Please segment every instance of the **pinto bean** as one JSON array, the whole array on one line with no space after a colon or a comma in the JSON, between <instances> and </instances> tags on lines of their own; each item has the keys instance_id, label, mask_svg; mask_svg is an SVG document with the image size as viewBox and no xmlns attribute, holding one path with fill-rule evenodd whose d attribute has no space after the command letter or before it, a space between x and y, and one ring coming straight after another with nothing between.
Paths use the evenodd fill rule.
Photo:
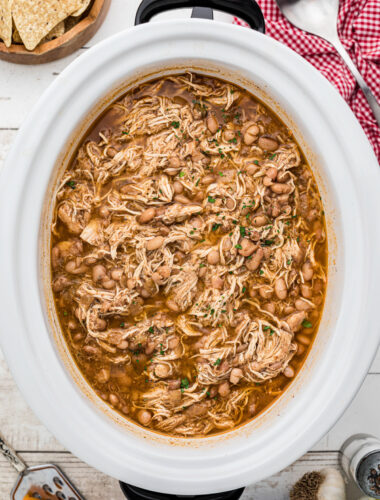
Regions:
<instances>
[{"instance_id":1,"label":"pinto bean","mask_svg":"<svg viewBox=\"0 0 380 500\"><path fill-rule=\"evenodd\" d=\"M239 368L234 368L231 370L230 377L230 382L233 384L238 384L241 379L243 376L243 371Z\"/></svg>"},{"instance_id":2,"label":"pinto bean","mask_svg":"<svg viewBox=\"0 0 380 500\"><path fill-rule=\"evenodd\" d=\"M215 134L217 131L219 127L218 121L214 115L210 114L207 118L206 122L207 126L207 127L212 134Z\"/></svg>"},{"instance_id":3,"label":"pinto bean","mask_svg":"<svg viewBox=\"0 0 380 500\"><path fill-rule=\"evenodd\" d=\"M98 382L103 384L108 382L110 378L110 369L108 368L101 368L96 376L96 378Z\"/></svg>"},{"instance_id":4,"label":"pinto bean","mask_svg":"<svg viewBox=\"0 0 380 500\"><path fill-rule=\"evenodd\" d=\"M276 313L275 312L276 307L274 303L273 302L269 302L263 305L263 309L267 311L272 314Z\"/></svg>"},{"instance_id":5,"label":"pinto bean","mask_svg":"<svg viewBox=\"0 0 380 500\"><path fill-rule=\"evenodd\" d=\"M207 262L212 265L215 265L219 263L219 258L220 260L219 253L217 250L212 250L208 253L207 258Z\"/></svg>"},{"instance_id":6,"label":"pinto bean","mask_svg":"<svg viewBox=\"0 0 380 500\"><path fill-rule=\"evenodd\" d=\"M105 218L106 218L110 215L110 211L106 206L102 205L99 209L99 213L100 217Z\"/></svg>"},{"instance_id":7,"label":"pinto bean","mask_svg":"<svg viewBox=\"0 0 380 500\"><path fill-rule=\"evenodd\" d=\"M301 270L302 272L303 277L305 281L310 281L313 277L314 272L313 269L312 264L308 261L304 263Z\"/></svg>"},{"instance_id":8,"label":"pinto bean","mask_svg":"<svg viewBox=\"0 0 380 500\"><path fill-rule=\"evenodd\" d=\"M272 178L271 180L268 176L264 176L263 181L264 186L266 186L267 187L272 185Z\"/></svg>"},{"instance_id":9,"label":"pinto bean","mask_svg":"<svg viewBox=\"0 0 380 500\"><path fill-rule=\"evenodd\" d=\"M206 175L201 179L201 184L207 186L205 185L209 185L215 182L216 178L214 175L210 174Z\"/></svg>"},{"instance_id":10,"label":"pinto bean","mask_svg":"<svg viewBox=\"0 0 380 500\"><path fill-rule=\"evenodd\" d=\"M284 300L287 296L287 289L285 281L283 278L278 278L280 279L277 279L274 285L276 295L280 300Z\"/></svg>"},{"instance_id":11,"label":"pinto bean","mask_svg":"<svg viewBox=\"0 0 380 500\"><path fill-rule=\"evenodd\" d=\"M244 137L243 137L245 145L250 145L256 140L259 133L259 128L257 125L253 124L248 127L244 134Z\"/></svg>"},{"instance_id":12,"label":"pinto bean","mask_svg":"<svg viewBox=\"0 0 380 500\"><path fill-rule=\"evenodd\" d=\"M296 338L298 342L304 345L305 346L309 345L311 341L310 337L306 336L308 335L298 334Z\"/></svg>"},{"instance_id":13,"label":"pinto bean","mask_svg":"<svg viewBox=\"0 0 380 500\"><path fill-rule=\"evenodd\" d=\"M264 215L256 215L252 220L253 225L257 227L260 227L266 224L267 224L268 221L266 216Z\"/></svg>"},{"instance_id":14,"label":"pinto bean","mask_svg":"<svg viewBox=\"0 0 380 500\"><path fill-rule=\"evenodd\" d=\"M170 371L170 369L169 365L161 363L155 366L154 371L155 375L160 378L165 378L169 375Z\"/></svg>"},{"instance_id":15,"label":"pinto bean","mask_svg":"<svg viewBox=\"0 0 380 500\"><path fill-rule=\"evenodd\" d=\"M161 247L162 246L164 242L164 238L161 236L156 236L151 239L146 241L145 243L145 247L148 251L152 251L157 249Z\"/></svg>"},{"instance_id":16,"label":"pinto bean","mask_svg":"<svg viewBox=\"0 0 380 500\"><path fill-rule=\"evenodd\" d=\"M54 292L59 292L63 290L65 288L69 286L71 282L67 276L63 275L61 275L56 278L53 283L52 286Z\"/></svg>"},{"instance_id":17,"label":"pinto bean","mask_svg":"<svg viewBox=\"0 0 380 500\"><path fill-rule=\"evenodd\" d=\"M258 141L258 145L263 149L267 151L275 151L278 147L278 142L274 139L267 137L263 136L261 137L260 137Z\"/></svg>"},{"instance_id":18,"label":"pinto bean","mask_svg":"<svg viewBox=\"0 0 380 500\"><path fill-rule=\"evenodd\" d=\"M278 171L275 167L270 167L266 169L266 176L269 177L273 182L276 179Z\"/></svg>"},{"instance_id":19,"label":"pinto bean","mask_svg":"<svg viewBox=\"0 0 380 500\"><path fill-rule=\"evenodd\" d=\"M233 130L229 129L227 129L223 134L224 139L227 141L232 141L235 137L235 132Z\"/></svg>"},{"instance_id":20,"label":"pinto bean","mask_svg":"<svg viewBox=\"0 0 380 500\"><path fill-rule=\"evenodd\" d=\"M182 194L176 194L174 197L174 201L175 201L182 204L187 204L191 203L191 200L189 198Z\"/></svg>"},{"instance_id":21,"label":"pinto bean","mask_svg":"<svg viewBox=\"0 0 380 500\"><path fill-rule=\"evenodd\" d=\"M85 353L89 355L96 356L100 354L100 352L98 348L94 346L89 345L85 345L82 349Z\"/></svg>"},{"instance_id":22,"label":"pinto bean","mask_svg":"<svg viewBox=\"0 0 380 500\"><path fill-rule=\"evenodd\" d=\"M255 271L260 265L264 255L263 249L260 246L253 255L251 259L246 259L245 264L248 270L253 271Z\"/></svg>"},{"instance_id":23,"label":"pinto bean","mask_svg":"<svg viewBox=\"0 0 380 500\"><path fill-rule=\"evenodd\" d=\"M102 279L102 284L103 288L107 289L107 290L115 288L116 284L117 283L113 280L106 277L103 281Z\"/></svg>"},{"instance_id":24,"label":"pinto bean","mask_svg":"<svg viewBox=\"0 0 380 500\"><path fill-rule=\"evenodd\" d=\"M88 269L88 268L85 264L81 264L79 259L69 260L65 266L65 270L69 273L74 274L81 274L85 273Z\"/></svg>"},{"instance_id":25,"label":"pinto bean","mask_svg":"<svg viewBox=\"0 0 380 500\"><path fill-rule=\"evenodd\" d=\"M254 175L259 169L259 167L251 164L247 166L246 171L248 175Z\"/></svg>"},{"instance_id":26,"label":"pinto bean","mask_svg":"<svg viewBox=\"0 0 380 500\"><path fill-rule=\"evenodd\" d=\"M161 277L165 279L169 278L169 277L171 273L171 268L167 265L163 265L158 268L157 271L161 276Z\"/></svg>"},{"instance_id":27,"label":"pinto bean","mask_svg":"<svg viewBox=\"0 0 380 500\"><path fill-rule=\"evenodd\" d=\"M222 251L224 252L229 251L232 247L232 242L230 238L229 237L225 237L222 242Z\"/></svg>"},{"instance_id":28,"label":"pinto bean","mask_svg":"<svg viewBox=\"0 0 380 500\"><path fill-rule=\"evenodd\" d=\"M174 169L179 169L181 165L181 163L179 157L175 155L172 155L169 159L169 166Z\"/></svg>"},{"instance_id":29,"label":"pinto bean","mask_svg":"<svg viewBox=\"0 0 380 500\"><path fill-rule=\"evenodd\" d=\"M184 191L184 187L183 186L179 181L174 181L173 186L174 193L179 194L180 194Z\"/></svg>"},{"instance_id":30,"label":"pinto bean","mask_svg":"<svg viewBox=\"0 0 380 500\"><path fill-rule=\"evenodd\" d=\"M172 299L167 299L166 304L169 309L173 311L178 313L180 310L180 309L176 302Z\"/></svg>"},{"instance_id":31,"label":"pinto bean","mask_svg":"<svg viewBox=\"0 0 380 500\"><path fill-rule=\"evenodd\" d=\"M221 383L218 388L218 392L221 397L226 397L229 395L230 391L230 386L228 381L225 381Z\"/></svg>"},{"instance_id":32,"label":"pinto bean","mask_svg":"<svg viewBox=\"0 0 380 500\"><path fill-rule=\"evenodd\" d=\"M121 278L123 274L123 269L121 268L114 268L113 270L112 268L110 275L111 273L111 278L116 281L119 281Z\"/></svg>"},{"instance_id":33,"label":"pinto bean","mask_svg":"<svg viewBox=\"0 0 380 500\"><path fill-rule=\"evenodd\" d=\"M107 271L104 265L100 264L96 265L92 268L92 275L93 281L97 282L102 280L106 278L107 276Z\"/></svg>"},{"instance_id":34,"label":"pinto bean","mask_svg":"<svg viewBox=\"0 0 380 500\"><path fill-rule=\"evenodd\" d=\"M268 285L261 285L259 289L259 293L262 298L267 299L271 298L273 294L273 289Z\"/></svg>"},{"instance_id":35,"label":"pinto bean","mask_svg":"<svg viewBox=\"0 0 380 500\"><path fill-rule=\"evenodd\" d=\"M141 425L142 424L143 426L147 426L150 424L152 417L152 415L150 411L146 410L139 410L139 412L137 414L137 418Z\"/></svg>"},{"instance_id":36,"label":"pinto bean","mask_svg":"<svg viewBox=\"0 0 380 500\"><path fill-rule=\"evenodd\" d=\"M136 280L132 278L128 278L130 279L127 279L127 288L131 290L134 288L135 288L136 284Z\"/></svg>"},{"instance_id":37,"label":"pinto bean","mask_svg":"<svg viewBox=\"0 0 380 500\"><path fill-rule=\"evenodd\" d=\"M311 299L312 297L312 288L309 286L305 284L301 284L301 294L304 298Z\"/></svg>"},{"instance_id":38,"label":"pinto bean","mask_svg":"<svg viewBox=\"0 0 380 500\"><path fill-rule=\"evenodd\" d=\"M156 209L153 207L149 207L142 212L138 218L138 222L141 224L145 224L151 221L156 215Z\"/></svg>"},{"instance_id":39,"label":"pinto bean","mask_svg":"<svg viewBox=\"0 0 380 500\"><path fill-rule=\"evenodd\" d=\"M293 368L289 365L288 365L283 372L284 376L288 378L293 378L295 374L295 372Z\"/></svg>"},{"instance_id":40,"label":"pinto bean","mask_svg":"<svg viewBox=\"0 0 380 500\"><path fill-rule=\"evenodd\" d=\"M247 238L243 238L240 244L242 248L238 250L238 253L243 256L246 257L250 256L257 249L257 245Z\"/></svg>"},{"instance_id":41,"label":"pinto bean","mask_svg":"<svg viewBox=\"0 0 380 500\"><path fill-rule=\"evenodd\" d=\"M295 306L298 311L307 311L311 309L312 307L309 303L304 300L300 299L297 299L295 302Z\"/></svg>"},{"instance_id":42,"label":"pinto bean","mask_svg":"<svg viewBox=\"0 0 380 500\"><path fill-rule=\"evenodd\" d=\"M285 194L290 193L291 189L292 189L290 185L286 184L278 183L275 183L271 184L270 188L274 193L279 194Z\"/></svg>"},{"instance_id":43,"label":"pinto bean","mask_svg":"<svg viewBox=\"0 0 380 500\"><path fill-rule=\"evenodd\" d=\"M211 284L213 288L218 289L222 289L224 284L224 281L221 277L217 276L213 276L211 279Z\"/></svg>"}]
</instances>

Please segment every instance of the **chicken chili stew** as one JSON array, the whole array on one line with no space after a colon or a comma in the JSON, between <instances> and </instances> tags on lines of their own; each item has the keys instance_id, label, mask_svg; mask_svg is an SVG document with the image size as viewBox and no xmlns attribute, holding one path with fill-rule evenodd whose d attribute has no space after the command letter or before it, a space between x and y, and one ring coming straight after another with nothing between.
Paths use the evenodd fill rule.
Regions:
<instances>
[{"instance_id":1,"label":"chicken chili stew","mask_svg":"<svg viewBox=\"0 0 380 500\"><path fill-rule=\"evenodd\" d=\"M125 417L156 431L182 437L203 436L231 429L257 415L281 394L300 368L317 331L323 307L327 276L327 246L323 207L315 179L289 129L270 110L248 92L225 81L192 73L162 78L139 86L109 107L82 142L57 190L52 228L52 287L62 330L77 365L97 394Z\"/></svg>"}]
</instances>

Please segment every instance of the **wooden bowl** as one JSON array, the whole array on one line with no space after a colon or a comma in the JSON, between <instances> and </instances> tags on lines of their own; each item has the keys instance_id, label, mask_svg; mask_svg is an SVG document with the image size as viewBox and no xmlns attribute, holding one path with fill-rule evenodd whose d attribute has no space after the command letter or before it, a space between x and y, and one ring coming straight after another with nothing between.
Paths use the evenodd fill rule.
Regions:
<instances>
[{"instance_id":1,"label":"wooden bowl","mask_svg":"<svg viewBox=\"0 0 380 500\"><path fill-rule=\"evenodd\" d=\"M67 56L84 45L96 32L101 25L105 18L112 0L94 0L86 13L82 15L83 17L75 26L61 36L53 40L41 43L32 51L28 51L22 44L12 44L8 49L4 43L0 42L0 59L19 64L38 64L50 62L61 58Z\"/></svg>"}]
</instances>

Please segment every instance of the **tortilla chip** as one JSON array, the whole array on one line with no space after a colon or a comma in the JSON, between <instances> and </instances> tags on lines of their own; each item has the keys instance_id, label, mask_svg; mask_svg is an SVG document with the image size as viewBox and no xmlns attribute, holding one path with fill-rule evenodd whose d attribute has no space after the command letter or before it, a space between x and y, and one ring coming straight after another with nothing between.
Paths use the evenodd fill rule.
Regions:
<instances>
[{"instance_id":1,"label":"tortilla chip","mask_svg":"<svg viewBox=\"0 0 380 500\"><path fill-rule=\"evenodd\" d=\"M83 0L13 0L12 9L11 8L14 22L22 40L25 46L29 50L33 50L38 44L55 26L81 7Z\"/></svg>"},{"instance_id":2,"label":"tortilla chip","mask_svg":"<svg viewBox=\"0 0 380 500\"><path fill-rule=\"evenodd\" d=\"M12 40L12 17L11 12L12 0L0 0L0 37L4 42L6 47L10 47Z\"/></svg>"},{"instance_id":3,"label":"tortilla chip","mask_svg":"<svg viewBox=\"0 0 380 500\"><path fill-rule=\"evenodd\" d=\"M81 8L80 8L76 11L72 13L72 16L76 17L81 15L87 8L89 5L91 1L92 0L82 0L82 4Z\"/></svg>"},{"instance_id":4,"label":"tortilla chip","mask_svg":"<svg viewBox=\"0 0 380 500\"><path fill-rule=\"evenodd\" d=\"M46 36L43 40L44 41L49 41L57 38L61 36L65 33L65 23L66 22L62 21L56 25Z\"/></svg>"}]
</instances>

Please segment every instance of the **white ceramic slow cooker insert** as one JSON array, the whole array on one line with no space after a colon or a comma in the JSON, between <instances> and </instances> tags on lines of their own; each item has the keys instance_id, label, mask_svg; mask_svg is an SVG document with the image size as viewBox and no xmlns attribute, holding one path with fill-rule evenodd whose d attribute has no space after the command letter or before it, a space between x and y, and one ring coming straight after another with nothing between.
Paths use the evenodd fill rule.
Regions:
<instances>
[{"instance_id":1,"label":"white ceramic slow cooker insert","mask_svg":"<svg viewBox=\"0 0 380 500\"><path fill-rule=\"evenodd\" d=\"M140 26L120 33L95 46L67 67L44 94L20 131L1 175L0 218L2 237L0 249L1 345L14 377L31 408L64 446L83 460L107 474L141 487L177 494L196 494L223 491L256 482L284 468L308 450L336 421L359 388L377 348L380 329L373 320L380 304L380 290L378 286L380 242L377 220L380 209L380 188L379 167L369 144L349 108L330 84L311 66L293 52L262 34L235 26L203 20L177 20ZM49 274L49 228L54 188L73 151L93 119L109 102L109 96L115 99L137 81L189 69L229 80L251 91L275 110L294 132L317 178L325 209L329 244L329 281L325 309L317 338L302 370L285 394L255 420L231 432L206 438L184 439L159 435L125 420L96 397L71 360L59 332L47 285Z\"/></svg>"}]
</instances>

